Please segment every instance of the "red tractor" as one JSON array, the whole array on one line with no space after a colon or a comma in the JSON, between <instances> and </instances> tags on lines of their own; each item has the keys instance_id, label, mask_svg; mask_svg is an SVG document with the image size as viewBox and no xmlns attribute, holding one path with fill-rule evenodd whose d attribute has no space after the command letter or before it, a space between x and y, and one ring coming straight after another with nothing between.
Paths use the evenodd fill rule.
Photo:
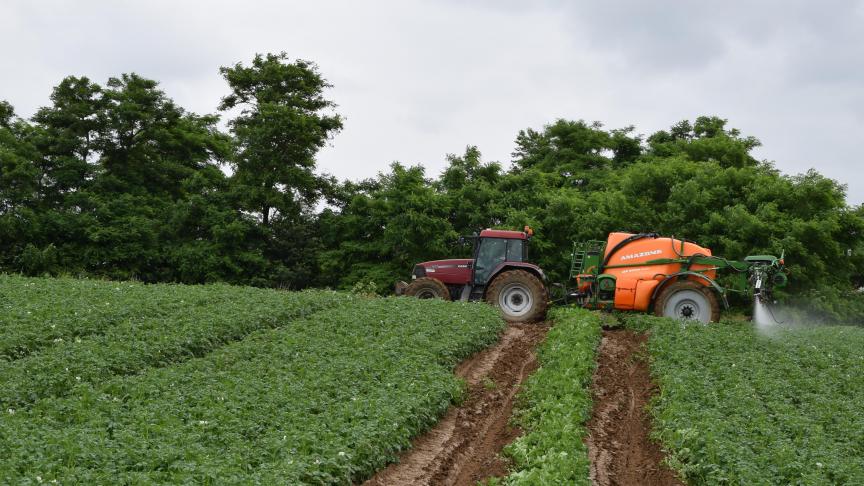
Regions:
<instances>
[{"instance_id":1,"label":"red tractor","mask_svg":"<svg viewBox=\"0 0 864 486\"><path fill-rule=\"evenodd\" d=\"M536 265L528 263L528 243L533 233L530 227L525 227L525 231L483 230L479 235L459 238L463 240L473 240L473 259L453 259L432 261L416 264L413 270L411 283L399 282L396 287L396 293L421 298L441 298L447 300L484 300L500 309L505 320L512 322L531 322L542 320L545 316L548 303L548 297L545 284L546 278L542 270Z\"/></svg>"}]
</instances>

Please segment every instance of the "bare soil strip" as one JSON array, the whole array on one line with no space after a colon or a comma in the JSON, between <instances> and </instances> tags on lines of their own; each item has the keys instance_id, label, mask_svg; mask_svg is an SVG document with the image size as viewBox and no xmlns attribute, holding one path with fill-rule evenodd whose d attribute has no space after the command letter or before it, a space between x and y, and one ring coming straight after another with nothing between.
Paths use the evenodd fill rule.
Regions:
<instances>
[{"instance_id":1,"label":"bare soil strip","mask_svg":"<svg viewBox=\"0 0 864 486\"><path fill-rule=\"evenodd\" d=\"M471 357L456 368L455 373L467 381L467 396L463 403L450 409L434 428L413 441L412 448L403 454L399 461L380 471L364 484L368 486L433 485L475 485L477 481L490 477L506 475L508 465L499 455L502 448L514 440L521 432L508 424L512 411L513 402L520 385L537 366L534 350L550 327L545 324L510 324L497 344Z\"/></svg>"},{"instance_id":2,"label":"bare soil strip","mask_svg":"<svg viewBox=\"0 0 864 486\"><path fill-rule=\"evenodd\" d=\"M649 439L650 419L645 408L656 388L651 381L648 365L644 355L647 336L628 330L605 330L598 353L598 365L594 375L592 388L594 403L593 415L588 424L589 432L586 441L591 461L591 479L593 484L599 486L628 485L683 485L672 470L662 464L664 456L658 445Z\"/></svg>"}]
</instances>

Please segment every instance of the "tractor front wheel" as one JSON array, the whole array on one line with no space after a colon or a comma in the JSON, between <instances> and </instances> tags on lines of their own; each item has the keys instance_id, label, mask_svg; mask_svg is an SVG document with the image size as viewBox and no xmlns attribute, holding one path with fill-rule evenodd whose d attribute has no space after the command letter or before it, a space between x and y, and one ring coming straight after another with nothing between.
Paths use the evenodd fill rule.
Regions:
<instances>
[{"instance_id":1,"label":"tractor front wheel","mask_svg":"<svg viewBox=\"0 0 864 486\"><path fill-rule=\"evenodd\" d=\"M450 293L445 284L435 278L423 277L412 281L404 290L404 295L424 299L439 298L445 300L450 300Z\"/></svg>"},{"instance_id":2,"label":"tractor front wheel","mask_svg":"<svg viewBox=\"0 0 864 486\"><path fill-rule=\"evenodd\" d=\"M505 320L509 322L536 322L545 318L547 306L547 294L546 289L542 282L533 274L523 270L512 270L501 273L493 280L486 292L486 299L489 304L499 308Z\"/></svg>"},{"instance_id":3,"label":"tractor front wheel","mask_svg":"<svg viewBox=\"0 0 864 486\"><path fill-rule=\"evenodd\" d=\"M670 284L662 290L655 302L654 310L656 315L662 317L668 317L681 320L693 320L705 323L718 321L720 312L718 300L713 290L705 286L692 281L679 281Z\"/></svg>"}]
</instances>

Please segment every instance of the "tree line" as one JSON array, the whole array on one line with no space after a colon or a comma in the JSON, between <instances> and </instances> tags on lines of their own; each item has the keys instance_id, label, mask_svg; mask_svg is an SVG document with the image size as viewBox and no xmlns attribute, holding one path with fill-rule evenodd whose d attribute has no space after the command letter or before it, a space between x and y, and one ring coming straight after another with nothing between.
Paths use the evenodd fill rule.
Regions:
<instances>
[{"instance_id":1,"label":"tree line","mask_svg":"<svg viewBox=\"0 0 864 486\"><path fill-rule=\"evenodd\" d=\"M231 92L218 105L228 130L219 129L220 114L200 115L186 111L160 90L157 82L132 73L109 79L103 86L85 77L67 76L53 90L49 103L29 119L18 118L8 101L0 104L0 270L31 275L66 274L160 282L202 283L219 281L260 286L349 288L359 283L374 283L382 290L408 275L415 261L466 254L470 249L454 246L457 237L488 227L536 229L530 255L556 281L565 279L573 240L603 239L609 231L656 232L694 240L729 258L786 250L792 294L808 291L843 293L864 285L864 208L847 205L844 186L813 171L791 177L751 155L760 141L729 126L726 120L709 116L681 122L645 137L630 127L612 129L579 120L556 120L541 128L519 131L510 163L486 162L475 146L447 157L447 167L439 174L427 174L422 166L393 163L387 171L360 182L342 181L316 170L315 154L342 129L343 121L325 92L330 87L314 63L290 59L284 54L257 55L249 64L239 63L219 69Z\"/></svg>"}]
</instances>

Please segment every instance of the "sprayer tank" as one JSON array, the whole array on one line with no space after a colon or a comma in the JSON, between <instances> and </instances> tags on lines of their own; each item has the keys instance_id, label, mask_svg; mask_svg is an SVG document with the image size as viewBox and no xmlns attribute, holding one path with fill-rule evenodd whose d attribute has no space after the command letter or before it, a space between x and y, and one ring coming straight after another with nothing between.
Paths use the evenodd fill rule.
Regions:
<instances>
[{"instance_id":1,"label":"sprayer tank","mask_svg":"<svg viewBox=\"0 0 864 486\"><path fill-rule=\"evenodd\" d=\"M603 273L614 276L616 280L615 307L620 309L647 310L651 302L652 295L658 284L668 276L682 271L684 266L680 263L647 263L652 261L666 259L680 259L692 256L712 256L711 250L700 246L694 243L666 237L646 236L624 243L635 235L627 233L611 233L608 238L604 257L605 263ZM687 270L698 271L711 279L716 279L716 270L710 266L694 264ZM698 279L698 283L709 285L705 280Z\"/></svg>"}]
</instances>

